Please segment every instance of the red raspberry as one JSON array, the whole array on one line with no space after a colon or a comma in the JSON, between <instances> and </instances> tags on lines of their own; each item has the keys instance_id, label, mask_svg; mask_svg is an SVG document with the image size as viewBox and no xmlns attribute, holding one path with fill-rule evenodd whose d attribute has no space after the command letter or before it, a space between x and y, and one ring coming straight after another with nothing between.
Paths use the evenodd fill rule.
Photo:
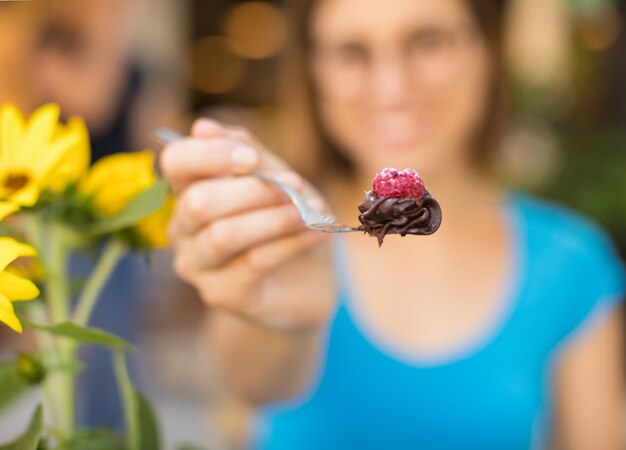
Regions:
<instances>
[{"instance_id":1,"label":"red raspberry","mask_svg":"<svg viewBox=\"0 0 626 450\"><path fill-rule=\"evenodd\" d=\"M410 169L406 169L399 172L395 169L391 168L385 168L377 174L373 181L373 191L379 197L410 198L421 199L425 192L424 183L416 171Z\"/></svg>"}]
</instances>

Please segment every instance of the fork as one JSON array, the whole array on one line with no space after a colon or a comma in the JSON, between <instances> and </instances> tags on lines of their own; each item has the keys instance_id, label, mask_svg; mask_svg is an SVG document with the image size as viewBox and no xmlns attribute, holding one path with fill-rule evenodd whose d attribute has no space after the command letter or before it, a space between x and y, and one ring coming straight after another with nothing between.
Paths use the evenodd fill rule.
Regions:
<instances>
[{"instance_id":1,"label":"fork","mask_svg":"<svg viewBox=\"0 0 626 450\"><path fill-rule=\"evenodd\" d=\"M284 192L295 206L304 225L310 229L321 232L330 233L343 233L360 231L358 227L352 227L340 224L331 218L323 214L311 206L302 195L287 185L264 174L258 171L253 171L251 175L267 183L271 184ZM165 128L159 128L154 131L154 138L159 142L164 145L170 144L183 138L183 135L171 129Z\"/></svg>"}]
</instances>

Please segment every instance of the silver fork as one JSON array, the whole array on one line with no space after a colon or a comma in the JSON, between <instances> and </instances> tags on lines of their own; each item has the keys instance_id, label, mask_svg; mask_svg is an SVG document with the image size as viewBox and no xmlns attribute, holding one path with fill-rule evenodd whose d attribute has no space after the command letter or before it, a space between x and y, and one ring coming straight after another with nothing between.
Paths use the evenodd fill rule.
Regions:
<instances>
[{"instance_id":1,"label":"silver fork","mask_svg":"<svg viewBox=\"0 0 626 450\"><path fill-rule=\"evenodd\" d=\"M302 195L287 185L268 176L258 171L253 171L251 175L282 190L290 199L296 208L304 225L313 230L321 232L332 233L343 233L361 231L356 227L351 227L340 224L320 212L311 206ZM166 128L159 128L154 131L154 138L163 145L169 144L183 138L183 135L173 130Z\"/></svg>"}]
</instances>

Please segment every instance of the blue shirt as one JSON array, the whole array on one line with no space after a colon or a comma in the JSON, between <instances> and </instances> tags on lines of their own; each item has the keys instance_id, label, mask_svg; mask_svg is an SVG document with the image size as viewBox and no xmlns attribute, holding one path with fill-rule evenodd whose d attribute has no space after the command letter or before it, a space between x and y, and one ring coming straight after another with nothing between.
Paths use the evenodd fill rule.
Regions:
<instances>
[{"instance_id":1,"label":"blue shirt","mask_svg":"<svg viewBox=\"0 0 626 450\"><path fill-rule=\"evenodd\" d=\"M549 440L552 399L551 372L560 349L573 335L614 309L623 297L625 285L623 267L612 245L603 232L586 220L560 207L516 193L505 202L514 241L515 270L509 285L509 293L496 321L485 333L454 354L433 361L402 354L376 341L358 321L351 305L351 293L340 261L339 274L342 284L338 310L331 325L327 349L318 384L300 398L290 402L263 408L257 428L256 447L263 450L408 449L443 450L461 449L484 450L510 450L540 448Z\"/></svg>"}]
</instances>

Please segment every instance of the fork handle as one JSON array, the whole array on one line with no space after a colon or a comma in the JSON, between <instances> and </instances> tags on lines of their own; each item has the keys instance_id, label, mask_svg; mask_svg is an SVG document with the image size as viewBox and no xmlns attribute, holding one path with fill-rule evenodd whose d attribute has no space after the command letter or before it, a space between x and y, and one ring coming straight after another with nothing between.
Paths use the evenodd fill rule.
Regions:
<instances>
[{"instance_id":1,"label":"fork handle","mask_svg":"<svg viewBox=\"0 0 626 450\"><path fill-rule=\"evenodd\" d=\"M168 145L173 143L183 138L183 134L176 131L168 128L161 127L154 130L153 134L153 138L158 142L164 145Z\"/></svg>"}]
</instances>

